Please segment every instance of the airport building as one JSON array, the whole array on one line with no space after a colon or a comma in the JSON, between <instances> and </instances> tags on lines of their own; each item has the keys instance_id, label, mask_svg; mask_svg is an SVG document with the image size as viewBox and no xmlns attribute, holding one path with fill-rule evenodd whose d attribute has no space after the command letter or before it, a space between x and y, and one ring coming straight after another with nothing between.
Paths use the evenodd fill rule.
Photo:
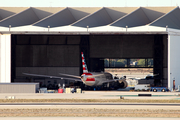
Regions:
<instances>
[{"instance_id":1,"label":"airport building","mask_svg":"<svg viewBox=\"0 0 180 120\"><path fill-rule=\"evenodd\" d=\"M174 7L83 7L4 7L0 7L0 83L22 82L31 82L23 73L33 73L37 74L58 76L60 73L64 73L76 75L80 75L82 73L81 52L84 53L89 72L90 71L104 71L104 68L130 68L134 67L153 68L153 73L157 75L154 79L154 85L167 86L171 91L174 83L176 88L180 83L180 76L179 72L180 66L180 46L180 8L176 6ZM144 65L138 65L138 61L133 61L133 59L144 61ZM123 64L116 61L125 61ZM52 83L58 83L55 79Z\"/></svg>"}]
</instances>

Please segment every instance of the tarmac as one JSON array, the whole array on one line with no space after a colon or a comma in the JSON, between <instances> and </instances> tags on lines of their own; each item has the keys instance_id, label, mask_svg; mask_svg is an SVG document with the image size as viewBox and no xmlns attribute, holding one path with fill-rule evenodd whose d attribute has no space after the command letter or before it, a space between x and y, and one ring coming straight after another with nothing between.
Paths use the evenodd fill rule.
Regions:
<instances>
[{"instance_id":1,"label":"tarmac","mask_svg":"<svg viewBox=\"0 0 180 120\"><path fill-rule=\"evenodd\" d=\"M82 93L0 93L0 99L119 99L123 97L125 99L158 99L175 100L180 100L180 92L139 92L115 91L82 91Z\"/></svg>"},{"instance_id":2,"label":"tarmac","mask_svg":"<svg viewBox=\"0 0 180 120\"><path fill-rule=\"evenodd\" d=\"M151 99L164 100L162 99L171 100L180 100L180 92L142 92L112 91L82 91L82 93L0 93L0 99L121 99L122 97L125 99ZM77 105L33 105L1 105L0 109L17 109L15 108L22 109L20 108L25 109L25 108L32 109L41 109L45 108L50 109L56 109L60 108L69 109L76 109L80 108L85 109L90 109L94 108L103 109L147 109L145 108L151 109L180 110L180 106L171 105L173 106L165 105L160 105L153 103L153 105L129 105L129 103L128 103L124 105L119 105L113 104L115 105L85 105L81 104ZM0 117L0 120L49 120L49 119L53 120L57 120L61 119L66 120L85 120L83 119L90 120L110 120L108 119L115 120L120 120L118 119L125 120L132 120L130 119L137 120L179 120L179 118L158 118L138 117ZM140 95L145 95L143 96L138 96Z\"/></svg>"},{"instance_id":3,"label":"tarmac","mask_svg":"<svg viewBox=\"0 0 180 120\"><path fill-rule=\"evenodd\" d=\"M126 109L131 110L135 109L137 110L146 109L148 108L150 110L165 109L163 110L180 110L180 106L179 106L180 104L177 104L177 106L173 104L168 104L170 105L164 104L143 104L133 103L135 104L126 103L122 104L124 103L118 105L118 104L111 105L109 104L100 104L102 103L94 104L91 105L90 103L89 105L82 103L77 103L77 105L72 104L70 105L65 103L63 104L58 105L54 104L55 105L48 105L46 102L45 104L37 105L38 104L34 105L30 104L22 105L10 105L12 104L4 105L0 105L0 109L28 109L26 108L31 109L114 109L112 110L117 109L117 110L120 109Z\"/></svg>"},{"instance_id":4,"label":"tarmac","mask_svg":"<svg viewBox=\"0 0 180 120\"><path fill-rule=\"evenodd\" d=\"M0 120L179 120L179 118L157 118L159 117L154 118L150 118L142 117L143 118L137 117L0 117Z\"/></svg>"}]
</instances>

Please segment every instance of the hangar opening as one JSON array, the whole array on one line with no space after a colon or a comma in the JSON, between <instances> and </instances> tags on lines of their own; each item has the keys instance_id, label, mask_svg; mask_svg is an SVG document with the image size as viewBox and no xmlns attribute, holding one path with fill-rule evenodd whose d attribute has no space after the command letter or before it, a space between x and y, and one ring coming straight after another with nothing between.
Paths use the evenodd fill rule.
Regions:
<instances>
[{"instance_id":1,"label":"hangar opening","mask_svg":"<svg viewBox=\"0 0 180 120\"><path fill-rule=\"evenodd\" d=\"M56 79L47 79L39 77L29 78L21 73L33 73L45 75L50 75L59 76L59 73L63 73L75 75L82 75L82 69L81 52L85 53L84 54L87 65L89 71L104 71L111 68L131 70L141 68L151 68L153 73L158 75L154 79L154 86L167 86L167 35L155 34L116 34L105 34L75 35L25 35L15 34L11 36L11 48L12 52L11 57L11 74L12 82L39 82L41 86L45 86L54 87L60 82ZM71 82L61 80L61 82L71 84Z\"/></svg>"},{"instance_id":2,"label":"hangar opening","mask_svg":"<svg viewBox=\"0 0 180 120\"><path fill-rule=\"evenodd\" d=\"M44 80L44 78L29 78L23 75L22 72L42 74L57 75L61 72L69 74L80 75L82 72L80 51L84 52L88 69L92 71L106 71L110 69L114 71L117 69L127 70L144 69L152 69L152 71L155 76L154 85L159 86L168 86L168 90L178 90L180 83L179 71L180 67L178 59L180 58L179 50L180 26L179 6L175 6L173 7L91 7L39 7L1 7L0 12L1 19L0 24L0 76L0 83L23 82L27 81L32 82L39 82L43 84L57 84L59 81L55 79Z\"/></svg>"}]
</instances>

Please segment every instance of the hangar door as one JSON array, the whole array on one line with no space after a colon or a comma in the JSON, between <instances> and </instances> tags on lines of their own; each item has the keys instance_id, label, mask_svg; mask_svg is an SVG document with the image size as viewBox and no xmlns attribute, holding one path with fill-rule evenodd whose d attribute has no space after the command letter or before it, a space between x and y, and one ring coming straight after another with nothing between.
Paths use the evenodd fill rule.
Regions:
<instances>
[{"instance_id":1,"label":"hangar door","mask_svg":"<svg viewBox=\"0 0 180 120\"><path fill-rule=\"evenodd\" d=\"M105 58L114 59L127 59L127 63L128 63L126 67L131 67L130 64L130 59L144 59L146 60L153 59L153 65L150 67L153 67L153 71L156 76L155 77L155 85L160 83L164 86L168 85L167 84L167 74L163 74L168 72L167 71L167 35L154 35L150 34L152 35L91 35L89 39L90 43L90 50L91 66L92 71L97 66L101 71L104 67L102 63ZM145 65L145 67L146 67L150 65ZM97 64L98 62L99 66Z\"/></svg>"},{"instance_id":2,"label":"hangar door","mask_svg":"<svg viewBox=\"0 0 180 120\"><path fill-rule=\"evenodd\" d=\"M104 58L115 59L125 59L136 58L140 59L147 58L153 58L155 62L154 66L155 74L157 73L161 75L161 79L163 74L164 70L161 68L166 67L167 61L165 61L167 57L167 47L162 46L167 46L166 42L167 42L166 36L160 35L12 35L12 76L17 77L15 76L22 76L22 72L27 72L41 74L58 75L59 72L77 75L79 75L82 70L81 63L81 57L80 52L84 52L86 60L88 66L90 71L96 71L97 69L104 70ZM161 60L163 62L163 66L162 64ZM14 78L12 77L12 82Z\"/></svg>"},{"instance_id":3,"label":"hangar door","mask_svg":"<svg viewBox=\"0 0 180 120\"><path fill-rule=\"evenodd\" d=\"M55 35L12 35L12 82L16 79L23 77L25 78L22 73L27 72L25 73L30 73L48 75L53 75L58 76L60 72L61 73L67 73L77 75L79 75L80 57L79 51L80 36L75 36Z\"/></svg>"}]
</instances>

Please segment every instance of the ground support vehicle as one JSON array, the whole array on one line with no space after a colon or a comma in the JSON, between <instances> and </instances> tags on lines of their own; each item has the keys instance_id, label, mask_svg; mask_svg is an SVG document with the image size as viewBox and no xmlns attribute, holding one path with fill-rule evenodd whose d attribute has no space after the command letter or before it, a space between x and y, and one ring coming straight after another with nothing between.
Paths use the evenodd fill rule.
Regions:
<instances>
[{"instance_id":1,"label":"ground support vehicle","mask_svg":"<svg viewBox=\"0 0 180 120\"><path fill-rule=\"evenodd\" d=\"M151 87L151 90L149 91L158 92L158 91L161 92L165 92L170 90L165 87Z\"/></svg>"}]
</instances>

